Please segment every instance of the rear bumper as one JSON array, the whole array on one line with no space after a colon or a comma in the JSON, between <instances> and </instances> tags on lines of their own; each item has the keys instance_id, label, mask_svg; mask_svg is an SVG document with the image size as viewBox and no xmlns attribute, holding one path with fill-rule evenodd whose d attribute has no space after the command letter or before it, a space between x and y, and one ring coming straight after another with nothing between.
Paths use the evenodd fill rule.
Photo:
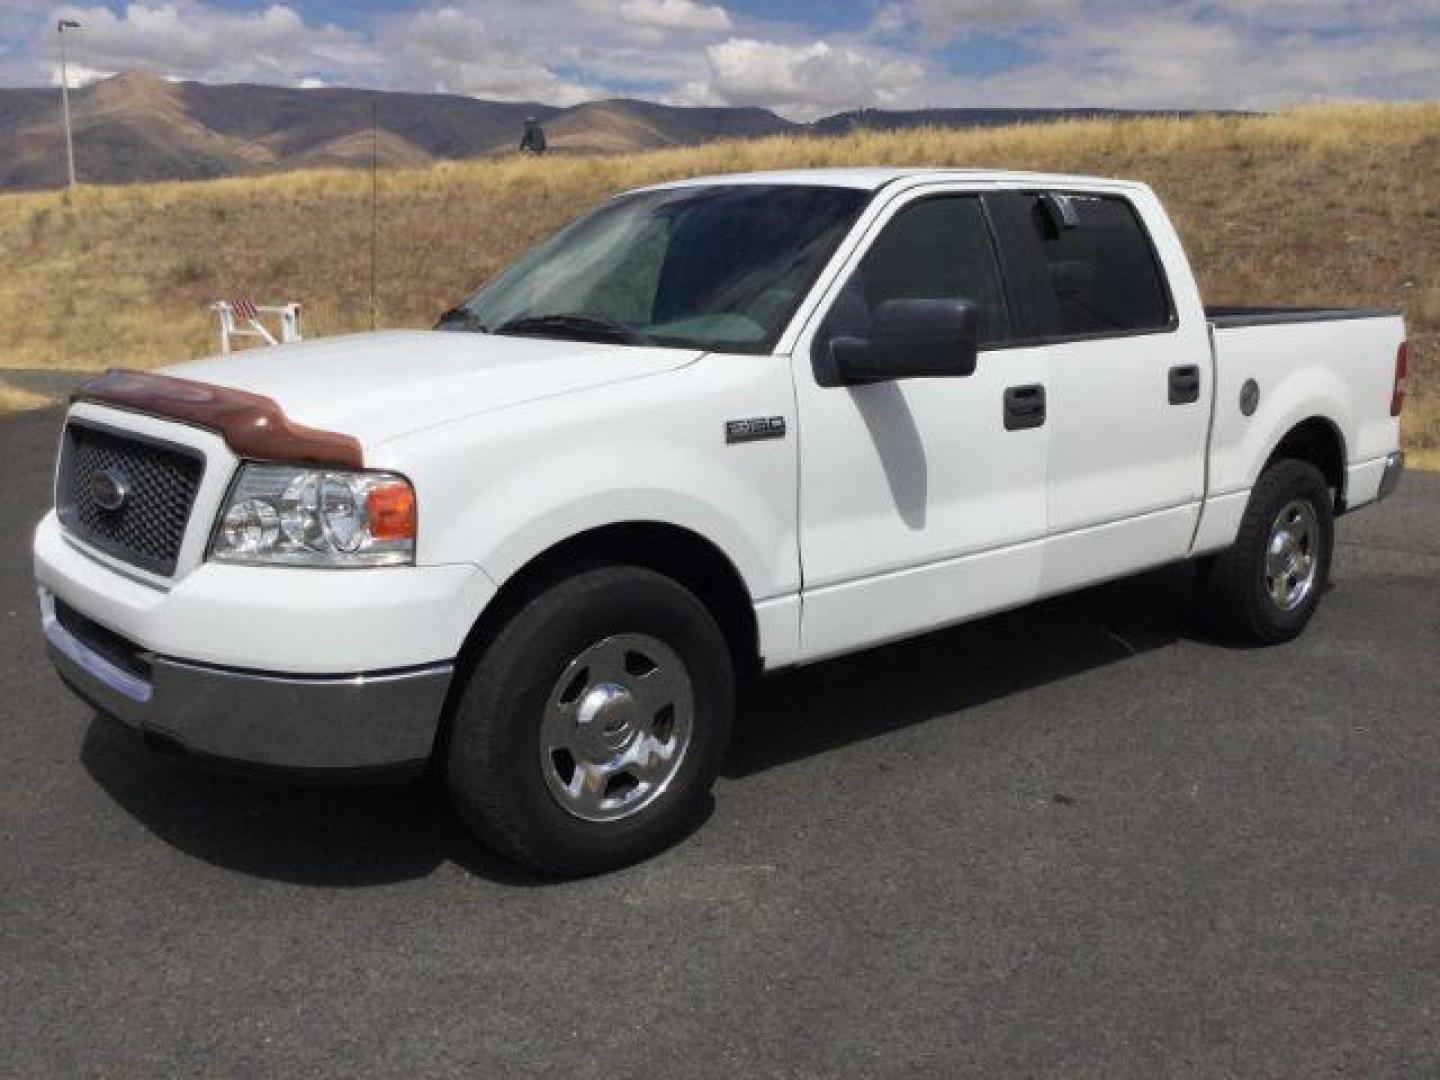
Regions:
<instances>
[{"instance_id":1,"label":"rear bumper","mask_svg":"<svg viewBox=\"0 0 1440 1080\"><path fill-rule=\"evenodd\" d=\"M63 680L93 707L164 743L198 756L266 770L339 775L424 765L430 756L454 668L449 662L401 670L347 675L291 675L255 672L191 663L135 649L129 657L106 630L81 619L62 624L52 592L40 589L42 624L49 654Z\"/></svg>"},{"instance_id":2,"label":"rear bumper","mask_svg":"<svg viewBox=\"0 0 1440 1080\"><path fill-rule=\"evenodd\" d=\"M1398 451L1387 455L1377 494L1377 500L1386 498L1396 490L1404 474L1405 462L1405 454Z\"/></svg>"}]
</instances>

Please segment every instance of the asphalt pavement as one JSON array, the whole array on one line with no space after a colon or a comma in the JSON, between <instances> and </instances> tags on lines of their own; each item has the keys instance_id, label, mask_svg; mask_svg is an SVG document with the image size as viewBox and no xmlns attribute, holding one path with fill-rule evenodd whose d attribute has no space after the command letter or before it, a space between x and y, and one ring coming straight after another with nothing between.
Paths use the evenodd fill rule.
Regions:
<instances>
[{"instance_id":1,"label":"asphalt pavement","mask_svg":"<svg viewBox=\"0 0 1440 1080\"><path fill-rule=\"evenodd\" d=\"M53 411L0 419L0 457L8 474L0 523L0 747L0 1076L508 1076L1440 1077L1440 477L1410 475L1392 502L1343 520L1332 589L1302 640L1266 651L1225 648L1197 629L1190 571L1178 567L768 681L749 696L710 821L678 849L628 871L578 883L542 883L491 857L470 841L433 788L351 791L279 788L214 775L148 749L71 698L43 660L30 574L29 532L46 505L58 417Z\"/></svg>"}]
</instances>

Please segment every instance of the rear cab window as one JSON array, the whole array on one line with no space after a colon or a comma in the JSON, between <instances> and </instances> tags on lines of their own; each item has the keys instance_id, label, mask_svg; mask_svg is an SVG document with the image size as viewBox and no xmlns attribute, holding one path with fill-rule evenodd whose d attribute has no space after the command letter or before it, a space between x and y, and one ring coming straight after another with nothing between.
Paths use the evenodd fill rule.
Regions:
<instances>
[{"instance_id":1,"label":"rear cab window","mask_svg":"<svg viewBox=\"0 0 1440 1080\"><path fill-rule=\"evenodd\" d=\"M989 199L1000 233L1012 294L1021 296L1019 318L1025 325L1016 336L1034 340L1054 341L1165 332L1177 327L1175 306L1157 253L1141 218L1129 199L1119 195L1049 191L1003 193Z\"/></svg>"}]
</instances>

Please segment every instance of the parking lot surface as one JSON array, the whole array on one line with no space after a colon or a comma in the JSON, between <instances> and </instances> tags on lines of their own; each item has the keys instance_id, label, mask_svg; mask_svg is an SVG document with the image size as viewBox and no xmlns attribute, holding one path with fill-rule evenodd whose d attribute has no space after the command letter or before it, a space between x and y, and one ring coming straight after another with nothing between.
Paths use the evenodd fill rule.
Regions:
<instances>
[{"instance_id":1,"label":"parking lot surface","mask_svg":"<svg viewBox=\"0 0 1440 1080\"><path fill-rule=\"evenodd\" d=\"M652 862L599 879L558 885L530 879L471 843L433 788L343 792L266 786L210 774L151 751L71 698L44 661L30 576L28 533L46 505L58 413L0 419L0 457L9 467L0 544L1 759L0 1074L20 1076L836 1076L1440 1076L1440 477L1410 475L1393 501L1342 522L1332 591L1303 639L1269 651L1228 649L1197 629L1188 568L1170 569L768 681L748 697L711 820L684 844Z\"/></svg>"}]
</instances>

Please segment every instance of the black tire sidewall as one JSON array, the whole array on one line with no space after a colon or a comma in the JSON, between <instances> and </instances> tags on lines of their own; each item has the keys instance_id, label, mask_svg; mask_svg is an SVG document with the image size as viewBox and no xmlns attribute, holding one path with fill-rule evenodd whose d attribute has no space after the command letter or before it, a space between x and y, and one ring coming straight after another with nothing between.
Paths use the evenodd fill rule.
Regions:
<instances>
[{"instance_id":1,"label":"black tire sidewall","mask_svg":"<svg viewBox=\"0 0 1440 1080\"><path fill-rule=\"evenodd\" d=\"M1242 561L1241 597L1247 619L1261 640L1275 642L1290 640L1301 632L1313 616L1329 578L1334 542L1334 516L1331 492L1325 479L1318 469L1305 462L1287 459L1276 463L1263 474L1241 528ZM1305 500L1314 508L1319 530L1318 568L1313 586L1305 601L1290 612L1276 606L1266 586L1266 559L1272 526L1276 517L1287 504L1296 500Z\"/></svg>"},{"instance_id":2,"label":"black tire sidewall","mask_svg":"<svg viewBox=\"0 0 1440 1080\"><path fill-rule=\"evenodd\" d=\"M642 568L608 567L583 572L547 590L520 611L481 658L458 707L447 764L448 779L458 810L482 835L510 855L539 869L564 874L597 872L631 863L671 844L701 820L710 806L709 790L721 766L730 735L734 705L733 667L723 634L700 601L674 581ZM644 633L666 643L684 662L695 695L692 738L679 770L659 798L634 815L614 822L588 822L569 813L550 792L541 773L540 730L543 711L554 686L574 657L605 638L619 633Z\"/></svg>"}]
</instances>

